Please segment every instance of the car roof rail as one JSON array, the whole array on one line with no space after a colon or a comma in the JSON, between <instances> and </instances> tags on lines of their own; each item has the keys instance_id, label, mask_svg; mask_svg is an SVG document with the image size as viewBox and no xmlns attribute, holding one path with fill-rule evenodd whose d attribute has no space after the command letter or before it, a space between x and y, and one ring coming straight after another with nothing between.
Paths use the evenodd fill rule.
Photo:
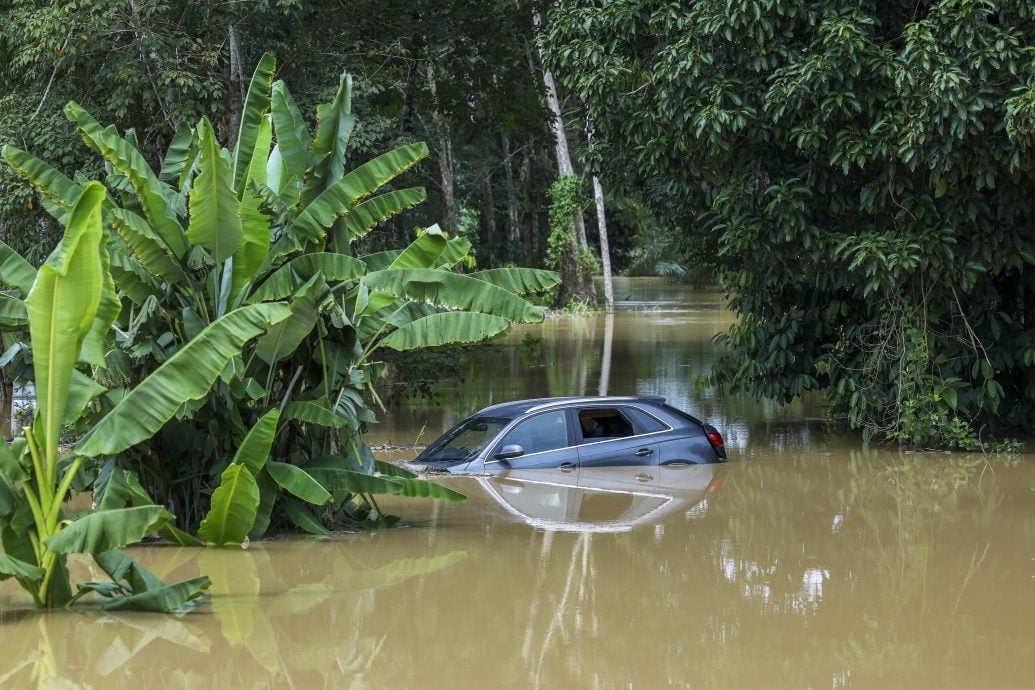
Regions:
<instances>
[{"instance_id":1,"label":"car roof rail","mask_svg":"<svg viewBox=\"0 0 1035 690\"><path fill-rule=\"evenodd\" d=\"M594 397L570 398L564 398L534 406L524 411L527 413L535 412L558 406L565 405L592 403L605 404L611 402L624 402L629 401L644 400L652 402L665 403L665 398L661 396L592 396Z\"/></svg>"}]
</instances>

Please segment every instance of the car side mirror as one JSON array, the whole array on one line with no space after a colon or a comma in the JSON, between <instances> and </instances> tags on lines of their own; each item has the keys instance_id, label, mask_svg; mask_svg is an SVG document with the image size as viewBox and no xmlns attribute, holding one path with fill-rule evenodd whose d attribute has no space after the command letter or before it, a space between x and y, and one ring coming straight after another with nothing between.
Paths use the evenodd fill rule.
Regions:
<instances>
[{"instance_id":1,"label":"car side mirror","mask_svg":"<svg viewBox=\"0 0 1035 690\"><path fill-rule=\"evenodd\" d=\"M500 451L494 455L494 460L497 461L507 460L513 458L523 455L525 451L521 445L515 444L509 444L502 447Z\"/></svg>"}]
</instances>

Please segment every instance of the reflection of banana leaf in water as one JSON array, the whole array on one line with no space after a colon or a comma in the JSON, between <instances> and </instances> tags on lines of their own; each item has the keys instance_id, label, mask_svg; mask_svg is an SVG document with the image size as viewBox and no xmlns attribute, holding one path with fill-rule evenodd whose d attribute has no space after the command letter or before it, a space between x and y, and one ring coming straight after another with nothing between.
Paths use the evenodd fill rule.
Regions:
<instances>
[{"instance_id":1,"label":"reflection of banana leaf in water","mask_svg":"<svg viewBox=\"0 0 1035 690\"><path fill-rule=\"evenodd\" d=\"M178 619L167 616L108 616L99 620L83 620L83 636L89 636L96 652L87 658L95 659L94 669L99 675L107 676L119 670L138 654L154 642L159 640L205 654L209 652L211 643L200 631Z\"/></svg>"},{"instance_id":2,"label":"reflection of banana leaf in water","mask_svg":"<svg viewBox=\"0 0 1035 690\"><path fill-rule=\"evenodd\" d=\"M379 589L394 586L412 578L430 574L447 568L467 558L467 551L455 551L447 554L431 557L409 558L399 559L377 569L364 569L346 564L342 567L335 567L334 580L303 585L289 589L281 596L270 602L266 609L272 617L303 614L313 609L335 594Z\"/></svg>"},{"instance_id":3,"label":"reflection of banana leaf in water","mask_svg":"<svg viewBox=\"0 0 1035 690\"><path fill-rule=\"evenodd\" d=\"M260 598L262 587L259 572L269 570L269 554L260 549L245 551L214 549L204 549L198 558L199 568L210 576L213 582L211 590L213 611L220 625L221 633L232 646L245 647L266 670L276 674L280 671L276 642L273 629Z\"/></svg>"},{"instance_id":4,"label":"reflection of banana leaf in water","mask_svg":"<svg viewBox=\"0 0 1035 690\"><path fill-rule=\"evenodd\" d=\"M379 568L371 570L355 570L343 573L336 569L333 590L340 592L346 592L391 587L412 578L430 574L452 566L466 559L468 555L466 551L454 551L447 554L431 557L409 558L399 559Z\"/></svg>"},{"instance_id":5,"label":"reflection of banana leaf in water","mask_svg":"<svg viewBox=\"0 0 1035 690\"><path fill-rule=\"evenodd\" d=\"M142 651L155 642L166 643L208 655L211 646L208 638L193 626L170 616L129 616L87 613L73 614L31 615L20 620L9 639L23 643L6 645L0 663L0 687L28 687L34 681L40 688L81 687L78 683L62 677L61 672L67 660L67 653L55 648L55 644L72 640L82 651L81 658L91 660L91 671L101 676L108 676L121 669ZM56 640L51 634L52 623L62 632ZM67 618L55 621L52 617L61 615L72 617L72 622ZM169 650L164 649L155 656L169 656Z\"/></svg>"}]
</instances>

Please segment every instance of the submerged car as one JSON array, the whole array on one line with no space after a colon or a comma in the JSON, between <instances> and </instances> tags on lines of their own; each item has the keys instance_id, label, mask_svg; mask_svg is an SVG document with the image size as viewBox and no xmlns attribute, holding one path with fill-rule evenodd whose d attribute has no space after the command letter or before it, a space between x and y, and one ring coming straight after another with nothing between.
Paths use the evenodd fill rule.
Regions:
<instances>
[{"instance_id":1,"label":"submerged car","mask_svg":"<svg viewBox=\"0 0 1035 690\"><path fill-rule=\"evenodd\" d=\"M666 403L663 397L645 396L631 397L601 396L532 399L490 406L463 420L426 448L413 463L456 473L484 473L518 469L558 468L570 470L605 467L683 465L721 462L726 459L724 439L716 428Z\"/></svg>"}]
</instances>

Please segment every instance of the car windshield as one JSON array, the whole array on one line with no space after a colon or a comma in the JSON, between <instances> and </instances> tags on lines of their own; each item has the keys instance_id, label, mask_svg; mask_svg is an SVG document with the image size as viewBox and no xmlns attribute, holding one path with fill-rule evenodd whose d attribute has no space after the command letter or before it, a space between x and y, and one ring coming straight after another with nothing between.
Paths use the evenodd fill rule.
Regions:
<instances>
[{"instance_id":1,"label":"car windshield","mask_svg":"<svg viewBox=\"0 0 1035 690\"><path fill-rule=\"evenodd\" d=\"M503 417L476 417L465 421L452 429L426 449L421 458L425 460L461 460L472 457L486 447L511 420Z\"/></svg>"}]
</instances>

